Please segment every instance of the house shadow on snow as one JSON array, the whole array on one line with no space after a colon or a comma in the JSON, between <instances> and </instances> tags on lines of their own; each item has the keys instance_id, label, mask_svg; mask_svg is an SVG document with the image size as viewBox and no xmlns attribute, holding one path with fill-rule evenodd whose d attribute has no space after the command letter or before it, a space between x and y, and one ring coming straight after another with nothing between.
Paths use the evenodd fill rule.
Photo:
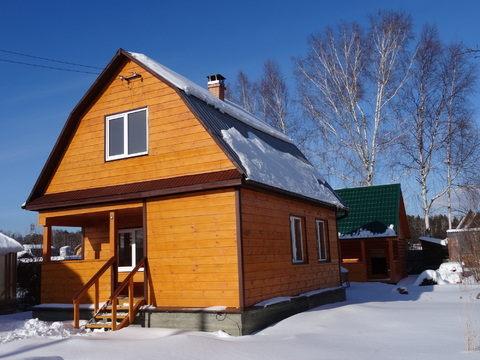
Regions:
<instances>
[{"instance_id":1,"label":"house shadow on snow","mask_svg":"<svg viewBox=\"0 0 480 360\"><path fill-rule=\"evenodd\" d=\"M346 288L346 301L329 304L318 307L309 311L316 311L341 307L346 305L367 303L380 302L392 302L415 301L419 299L423 294L434 291L434 286L440 286L438 285L418 286L413 284L416 277L414 276L402 280L397 284L390 284L374 282L363 283L357 282L351 282L349 287Z\"/></svg>"},{"instance_id":2,"label":"house shadow on snow","mask_svg":"<svg viewBox=\"0 0 480 360\"><path fill-rule=\"evenodd\" d=\"M33 352L41 348L48 347L65 341L68 339L59 339L49 342L43 344L39 344L22 346L15 350L10 352L1 354L0 359L8 359L12 357L12 356L16 356L25 355L25 360L63 360L64 358L60 356L28 356Z\"/></svg>"}]
</instances>

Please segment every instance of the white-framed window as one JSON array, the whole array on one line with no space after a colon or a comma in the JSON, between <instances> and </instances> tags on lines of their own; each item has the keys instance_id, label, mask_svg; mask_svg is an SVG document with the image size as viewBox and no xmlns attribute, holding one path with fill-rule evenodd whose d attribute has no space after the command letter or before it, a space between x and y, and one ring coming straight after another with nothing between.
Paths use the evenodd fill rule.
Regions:
<instances>
[{"instance_id":1,"label":"white-framed window","mask_svg":"<svg viewBox=\"0 0 480 360\"><path fill-rule=\"evenodd\" d=\"M134 269L139 261L143 258L144 254L143 229L141 228L134 228L130 229L122 229L118 231L118 271L130 271Z\"/></svg>"},{"instance_id":2,"label":"white-framed window","mask_svg":"<svg viewBox=\"0 0 480 360\"><path fill-rule=\"evenodd\" d=\"M292 261L295 265L295 263L303 263L306 261L305 256L304 242L303 229L303 218L298 216L290 216L291 245L292 247Z\"/></svg>"},{"instance_id":3,"label":"white-framed window","mask_svg":"<svg viewBox=\"0 0 480 360\"><path fill-rule=\"evenodd\" d=\"M324 262L329 260L327 238L326 221L317 219L316 222L317 245L317 249L318 261L320 262Z\"/></svg>"},{"instance_id":4,"label":"white-framed window","mask_svg":"<svg viewBox=\"0 0 480 360\"><path fill-rule=\"evenodd\" d=\"M143 108L122 113L106 116L106 143L105 152L107 161L148 154L148 108Z\"/></svg>"}]
</instances>

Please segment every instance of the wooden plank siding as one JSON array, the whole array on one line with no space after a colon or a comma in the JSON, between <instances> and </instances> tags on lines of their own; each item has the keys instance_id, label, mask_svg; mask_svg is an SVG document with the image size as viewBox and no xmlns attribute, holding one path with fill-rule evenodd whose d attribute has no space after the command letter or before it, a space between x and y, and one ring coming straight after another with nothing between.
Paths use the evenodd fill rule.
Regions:
<instances>
[{"instance_id":1,"label":"wooden plank siding","mask_svg":"<svg viewBox=\"0 0 480 360\"><path fill-rule=\"evenodd\" d=\"M244 286L245 306L251 306L263 300L280 296L293 296L306 292L326 288L340 286L340 280L338 258L338 246L335 211L254 191L241 189L242 215L242 237L244 268ZM300 216L305 218L307 263L303 264L292 264L292 253L290 231L290 215ZM317 257L316 230L315 219L325 220L327 224L330 262L318 262Z\"/></svg>"},{"instance_id":2,"label":"wooden plank siding","mask_svg":"<svg viewBox=\"0 0 480 360\"><path fill-rule=\"evenodd\" d=\"M56 261L42 264L41 303L60 303L64 302L71 303L73 297L82 287L114 253L109 242L109 223L110 211L118 211L118 228L129 228L142 227L142 202L130 202L121 204L111 204L107 206L96 206L88 208L75 209L47 212L42 212L40 216L41 224L52 226L82 226L84 235L83 244L83 260ZM106 300L111 294L110 270L101 278L100 299ZM93 303L93 298L93 287L81 301L83 303Z\"/></svg>"},{"instance_id":3,"label":"wooden plank siding","mask_svg":"<svg viewBox=\"0 0 480 360\"><path fill-rule=\"evenodd\" d=\"M106 88L81 119L65 153L47 189L46 194L152 180L231 169L236 168L180 98L176 91L132 62L128 62L117 75L135 72L142 74L142 78L128 83L116 77ZM149 155L105 162L105 116L147 106L149 113Z\"/></svg>"},{"instance_id":4,"label":"wooden plank siding","mask_svg":"<svg viewBox=\"0 0 480 360\"><path fill-rule=\"evenodd\" d=\"M102 259L95 261L66 261L46 263L42 264L41 283L41 304L54 303L62 303L71 304L73 297L91 278L105 263ZM100 299L107 300L111 293L111 282L110 271L107 271L100 280ZM94 297L94 288L92 287L87 294L82 299L81 303L92 304Z\"/></svg>"},{"instance_id":5,"label":"wooden plank siding","mask_svg":"<svg viewBox=\"0 0 480 360\"><path fill-rule=\"evenodd\" d=\"M350 281L362 282L373 281L386 281L390 283L396 283L407 275L406 262L406 244L405 239L391 238L364 238L360 239L345 239L340 241L342 257L342 266L349 270L349 277ZM376 258L386 258L386 263L387 271L382 274L373 272L374 266L372 262Z\"/></svg>"},{"instance_id":6,"label":"wooden plank siding","mask_svg":"<svg viewBox=\"0 0 480 360\"><path fill-rule=\"evenodd\" d=\"M148 200L147 207L149 268L151 277L150 292L150 303L160 307L204 307L215 306L240 307L238 267L235 190L230 189Z\"/></svg>"},{"instance_id":7,"label":"wooden plank siding","mask_svg":"<svg viewBox=\"0 0 480 360\"><path fill-rule=\"evenodd\" d=\"M335 209L325 208L315 203L260 190L239 177L236 183L211 182L216 187L197 187L194 192L172 195L134 192L135 200L130 201L120 198L109 199L100 205L88 204L88 199L74 204L65 202L62 209L39 211L39 224L50 230L52 226L80 226L84 230L83 261L46 262L42 268L42 303L71 303L72 298L103 264L118 251L118 229L143 228L148 261L148 304L163 308L196 308L218 306L243 309L261 301L279 296L294 296L310 291L340 286L339 253ZM45 194L51 194L121 185L236 169L235 165L191 111L175 90L131 61L127 60L82 116L46 187ZM109 161L105 161L105 116L148 106L148 155ZM304 219L306 263L293 264L290 225L291 214ZM326 225L329 261L318 262L316 220L323 220ZM101 280L100 298L104 300L111 295L110 271ZM135 71L143 78L128 82L119 80L120 75L128 76ZM81 303L92 303L93 287ZM120 281L126 276L122 272L118 277ZM135 279L142 282L141 273Z\"/></svg>"}]
</instances>

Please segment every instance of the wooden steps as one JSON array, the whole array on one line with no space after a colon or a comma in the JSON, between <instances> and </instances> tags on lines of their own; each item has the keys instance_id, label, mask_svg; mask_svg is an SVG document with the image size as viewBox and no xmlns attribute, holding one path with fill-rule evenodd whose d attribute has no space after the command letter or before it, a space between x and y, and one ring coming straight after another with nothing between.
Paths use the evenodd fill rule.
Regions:
<instances>
[{"instance_id":1,"label":"wooden steps","mask_svg":"<svg viewBox=\"0 0 480 360\"><path fill-rule=\"evenodd\" d=\"M141 306L145 304L145 298L134 298L132 301L132 306L130 311L130 303L128 298L117 298L116 302L109 301L97 312L91 320L89 320L85 327L91 329L118 330L132 323Z\"/></svg>"},{"instance_id":2,"label":"wooden steps","mask_svg":"<svg viewBox=\"0 0 480 360\"><path fill-rule=\"evenodd\" d=\"M88 321L85 327L91 329L118 330L132 323L141 306L146 303L147 293L147 276L145 270L143 284L144 286L143 297L135 297L135 289L134 276L142 269L147 269L147 258L143 257L137 264L135 268L130 272L119 286L112 290L112 294L106 303L100 307L99 290L99 279L110 267L114 273L116 270L117 259L113 256L101 268L82 288L73 299L74 307L74 328L79 328L80 314L80 300L88 291L93 286L95 291L94 304L95 314L93 318Z\"/></svg>"}]
</instances>

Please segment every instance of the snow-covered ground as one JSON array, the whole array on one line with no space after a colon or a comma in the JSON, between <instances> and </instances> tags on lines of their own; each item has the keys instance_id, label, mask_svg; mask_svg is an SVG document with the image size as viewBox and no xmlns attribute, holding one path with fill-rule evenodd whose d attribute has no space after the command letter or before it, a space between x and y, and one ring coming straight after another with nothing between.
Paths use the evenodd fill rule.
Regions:
<instances>
[{"instance_id":1,"label":"snow-covered ground","mask_svg":"<svg viewBox=\"0 0 480 360\"><path fill-rule=\"evenodd\" d=\"M276 359L390 359L410 359L434 360L476 359L480 358L480 285L468 285L450 284L431 286L414 286L415 278L408 277L398 286L376 283L353 283L347 290L347 301L319 307L307 312L293 316L253 335L240 337L231 337L221 332L212 333L192 332L169 329L129 327L116 332L88 333L73 329L71 323L47 323L29 318L30 312L0 316L0 359L189 359L247 359L252 360ZM475 342L476 351L466 351L466 338ZM398 290L399 286L406 288L409 294L401 294ZM465 329L467 324L471 327L467 334Z\"/></svg>"}]
</instances>

